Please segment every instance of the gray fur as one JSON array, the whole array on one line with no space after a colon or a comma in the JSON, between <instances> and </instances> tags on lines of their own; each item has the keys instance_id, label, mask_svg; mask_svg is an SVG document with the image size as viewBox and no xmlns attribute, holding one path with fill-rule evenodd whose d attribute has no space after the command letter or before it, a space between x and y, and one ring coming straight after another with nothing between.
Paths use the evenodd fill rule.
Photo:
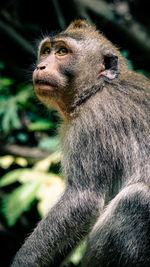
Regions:
<instances>
[{"instance_id":1,"label":"gray fur","mask_svg":"<svg viewBox=\"0 0 150 267\"><path fill-rule=\"evenodd\" d=\"M58 74L60 80L67 80L66 87L60 92L40 97L43 102L48 106L48 99L53 98L59 106L61 97L64 101L61 105L64 109L64 113L67 118L62 122L59 131L63 156L62 163L62 171L68 183L65 193L45 218L41 220L33 232L25 242L17 254L12 265L14 267L20 267L58 266L73 248L89 233L89 240L82 266L104 267L108 266L129 267L150 267L150 118L150 83L148 79L133 72L128 71L124 60L116 48L92 27L80 24L79 30L76 25L71 26L64 32L54 38L63 38L78 50L72 54L70 62L59 67L59 71L53 79L55 81ZM110 69L105 72L106 77L97 76L98 66L104 55L110 52L118 57L117 68L112 68L115 79L109 79Z\"/></svg>"}]
</instances>

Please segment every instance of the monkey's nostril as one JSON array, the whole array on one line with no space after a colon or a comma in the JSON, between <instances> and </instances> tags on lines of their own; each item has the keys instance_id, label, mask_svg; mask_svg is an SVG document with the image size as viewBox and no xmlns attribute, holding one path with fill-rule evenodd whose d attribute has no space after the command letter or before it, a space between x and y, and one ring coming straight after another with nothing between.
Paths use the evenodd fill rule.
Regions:
<instances>
[{"instance_id":1,"label":"monkey's nostril","mask_svg":"<svg viewBox=\"0 0 150 267\"><path fill-rule=\"evenodd\" d=\"M38 65L37 68L37 70L44 70L46 67L46 65Z\"/></svg>"}]
</instances>

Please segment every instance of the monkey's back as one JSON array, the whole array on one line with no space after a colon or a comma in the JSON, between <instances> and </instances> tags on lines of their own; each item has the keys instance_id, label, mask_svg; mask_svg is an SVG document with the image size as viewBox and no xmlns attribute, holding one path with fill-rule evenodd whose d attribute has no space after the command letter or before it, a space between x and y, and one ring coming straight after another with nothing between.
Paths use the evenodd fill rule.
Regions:
<instances>
[{"instance_id":1,"label":"monkey's back","mask_svg":"<svg viewBox=\"0 0 150 267\"><path fill-rule=\"evenodd\" d=\"M113 183L111 190L114 191L114 195L122 186L132 183L142 181L150 184L150 83L148 79L132 72L127 72L129 73L120 76L119 80L106 83L102 90L101 90L91 97L84 105L79 112L80 115L73 119L71 124L66 132L63 148L64 159L62 161L62 167L66 176L71 177L72 171L76 173L76 167L78 171L77 177L79 175L79 170L82 169L81 173L84 171L88 177L91 177L91 181L95 180L96 186L101 186L104 179L110 188Z\"/></svg>"}]
</instances>

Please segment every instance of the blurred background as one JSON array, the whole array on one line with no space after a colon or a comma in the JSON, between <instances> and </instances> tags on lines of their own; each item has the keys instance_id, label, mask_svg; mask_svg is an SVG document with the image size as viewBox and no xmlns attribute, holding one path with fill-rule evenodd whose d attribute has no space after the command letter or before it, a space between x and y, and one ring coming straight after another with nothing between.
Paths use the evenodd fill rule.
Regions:
<instances>
[{"instance_id":1,"label":"blurred background","mask_svg":"<svg viewBox=\"0 0 150 267\"><path fill-rule=\"evenodd\" d=\"M34 93L32 83L32 74L36 61L36 57L38 40L49 33L54 33L62 30L75 19L80 18L86 18L91 24L95 24L100 31L119 48L128 61L129 68L150 77L150 26L149 1L145 0L47 0L41 1L29 0L0 0L0 242L1 246L0 251L0 267L5 267L10 266L11 261L27 234L30 233L37 223L56 202L65 189L65 180L61 177L60 166L61 155L59 149L59 141L57 137L57 126L59 123L59 118L56 111L52 110L47 110L37 99ZM70 258L67 266L80 266L80 261L84 252L85 242L78 247Z\"/></svg>"}]
</instances>

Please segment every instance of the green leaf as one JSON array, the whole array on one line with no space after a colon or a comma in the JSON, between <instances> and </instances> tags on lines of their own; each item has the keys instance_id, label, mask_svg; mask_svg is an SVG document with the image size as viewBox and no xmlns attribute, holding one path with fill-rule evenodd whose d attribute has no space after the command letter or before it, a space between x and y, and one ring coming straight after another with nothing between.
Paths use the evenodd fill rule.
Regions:
<instances>
[{"instance_id":1,"label":"green leaf","mask_svg":"<svg viewBox=\"0 0 150 267\"><path fill-rule=\"evenodd\" d=\"M45 131L50 129L54 127L54 123L50 121L45 120L41 119L43 120L39 120L29 125L29 127L28 127L30 131Z\"/></svg>"},{"instance_id":2,"label":"green leaf","mask_svg":"<svg viewBox=\"0 0 150 267\"><path fill-rule=\"evenodd\" d=\"M71 256L69 261L71 261L74 265L78 265L80 262L82 258L85 251L86 245L86 240L84 240L75 250Z\"/></svg>"},{"instance_id":3,"label":"green leaf","mask_svg":"<svg viewBox=\"0 0 150 267\"><path fill-rule=\"evenodd\" d=\"M2 115L4 112L5 114L6 106L9 107L7 106L8 104L8 99L3 98L5 97L2 98L1 94L0 97L0 114Z\"/></svg>"},{"instance_id":4,"label":"green leaf","mask_svg":"<svg viewBox=\"0 0 150 267\"><path fill-rule=\"evenodd\" d=\"M21 215L24 212L29 210L32 203L35 198L40 185L41 184L37 182L33 182L31 183L27 183L22 185L15 190L10 194L5 197L2 202L2 212L9 226L13 226Z\"/></svg>"},{"instance_id":5,"label":"green leaf","mask_svg":"<svg viewBox=\"0 0 150 267\"><path fill-rule=\"evenodd\" d=\"M58 150L59 140L57 137L49 137L51 138L47 138L45 139L40 141L39 144L39 148L45 150L51 150L52 152L56 152L54 151Z\"/></svg>"},{"instance_id":6,"label":"green leaf","mask_svg":"<svg viewBox=\"0 0 150 267\"><path fill-rule=\"evenodd\" d=\"M51 208L57 203L64 191L66 186L65 185L65 184L61 177L58 176L54 174L49 174L49 179L45 180L46 181L42 183L37 195L37 198L40 200L37 207L39 212L39 213L42 217L46 215Z\"/></svg>"},{"instance_id":7,"label":"green leaf","mask_svg":"<svg viewBox=\"0 0 150 267\"><path fill-rule=\"evenodd\" d=\"M2 177L0 180L0 187L3 187L9 185L18 181L19 177L21 174L23 170L21 169L16 169L18 170L14 170L9 172L3 176Z\"/></svg>"},{"instance_id":8,"label":"green leaf","mask_svg":"<svg viewBox=\"0 0 150 267\"><path fill-rule=\"evenodd\" d=\"M11 113L15 115L13 116L11 116L10 119L11 124L13 128L18 129L22 128L21 127L21 123L20 120L18 116L17 110L17 106L13 105L11 111L13 112Z\"/></svg>"},{"instance_id":9,"label":"green leaf","mask_svg":"<svg viewBox=\"0 0 150 267\"><path fill-rule=\"evenodd\" d=\"M3 78L0 80L0 84L2 87L11 86L13 83L14 85L14 80L9 78Z\"/></svg>"},{"instance_id":10,"label":"green leaf","mask_svg":"<svg viewBox=\"0 0 150 267\"><path fill-rule=\"evenodd\" d=\"M43 172L47 172L49 169L52 163L55 164L59 163L61 160L61 152L59 151L57 151L51 154L47 157L41 160L36 163L35 164L33 169L36 171L41 172L41 171Z\"/></svg>"},{"instance_id":11,"label":"green leaf","mask_svg":"<svg viewBox=\"0 0 150 267\"><path fill-rule=\"evenodd\" d=\"M15 128L15 129L19 129L21 126L20 120L18 116L17 109L16 99L13 97L11 97L7 102L7 103L4 107L4 114L2 120L2 128L5 133L8 133L10 129Z\"/></svg>"},{"instance_id":12,"label":"green leaf","mask_svg":"<svg viewBox=\"0 0 150 267\"><path fill-rule=\"evenodd\" d=\"M21 103L25 103L31 96L33 91L33 86L29 85L27 85L17 94L16 99L17 97L17 102L23 104Z\"/></svg>"},{"instance_id":13,"label":"green leaf","mask_svg":"<svg viewBox=\"0 0 150 267\"><path fill-rule=\"evenodd\" d=\"M0 165L3 169L7 169L14 163L15 159L12 155L7 155L0 157Z\"/></svg>"}]
</instances>

